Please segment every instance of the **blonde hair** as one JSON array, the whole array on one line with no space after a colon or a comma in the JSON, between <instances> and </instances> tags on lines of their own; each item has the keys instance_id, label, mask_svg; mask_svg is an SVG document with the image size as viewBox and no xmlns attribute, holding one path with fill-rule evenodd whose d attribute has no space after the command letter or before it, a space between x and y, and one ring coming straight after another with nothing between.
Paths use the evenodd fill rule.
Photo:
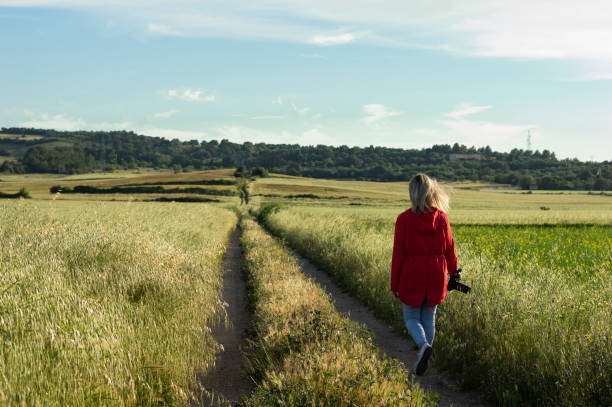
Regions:
<instances>
[{"instance_id":1,"label":"blonde hair","mask_svg":"<svg viewBox=\"0 0 612 407\"><path fill-rule=\"evenodd\" d=\"M446 213L450 209L449 202L449 197L439 185L435 179L428 177L426 174L420 173L414 176L409 182L409 188L410 198L412 205L412 209L416 215L427 211L431 208L436 208Z\"/></svg>"}]
</instances>

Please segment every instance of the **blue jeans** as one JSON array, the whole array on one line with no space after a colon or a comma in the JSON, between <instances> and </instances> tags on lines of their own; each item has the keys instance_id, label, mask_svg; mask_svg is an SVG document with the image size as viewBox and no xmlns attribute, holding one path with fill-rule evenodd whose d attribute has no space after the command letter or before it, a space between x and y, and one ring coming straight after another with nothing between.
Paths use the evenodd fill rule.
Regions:
<instances>
[{"instance_id":1,"label":"blue jeans","mask_svg":"<svg viewBox=\"0 0 612 407\"><path fill-rule=\"evenodd\" d=\"M413 307L402 303L404 320L407 329L417 345L420 347L425 342L432 346L435 334L435 316L437 305L430 307L427 302L427 298L426 297L423 303L420 307Z\"/></svg>"}]
</instances>

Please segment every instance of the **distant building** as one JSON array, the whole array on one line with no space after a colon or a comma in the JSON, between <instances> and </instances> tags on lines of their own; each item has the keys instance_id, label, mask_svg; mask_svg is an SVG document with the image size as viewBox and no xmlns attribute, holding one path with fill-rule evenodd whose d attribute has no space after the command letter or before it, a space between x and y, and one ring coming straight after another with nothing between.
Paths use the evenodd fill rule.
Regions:
<instances>
[{"instance_id":1,"label":"distant building","mask_svg":"<svg viewBox=\"0 0 612 407\"><path fill-rule=\"evenodd\" d=\"M477 160L479 161L481 159L481 155L479 154L450 154L450 160L452 161L467 160Z\"/></svg>"}]
</instances>

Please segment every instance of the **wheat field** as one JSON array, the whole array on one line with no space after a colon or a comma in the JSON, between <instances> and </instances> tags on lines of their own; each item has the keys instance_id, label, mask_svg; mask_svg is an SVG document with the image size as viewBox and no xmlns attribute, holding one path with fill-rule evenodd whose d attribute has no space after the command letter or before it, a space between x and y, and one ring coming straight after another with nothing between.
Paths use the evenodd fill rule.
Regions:
<instances>
[{"instance_id":1,"label":"wheat field","mask_svg":"<svg viewBox=\"0 0 612 407\"><path fill-rule=\"evenodd\" d=\"M185 405L197 386L196 373L212 366L217 345L207 327L218 315L221 305L218 293L221 285L220 259L237 216L231 211L210 205L55 201L19 201L0 202L0 269L0 339L2 351L0 362L0 403L8 405L49 406L129 405Z\"/></svg>"}]
</instances>

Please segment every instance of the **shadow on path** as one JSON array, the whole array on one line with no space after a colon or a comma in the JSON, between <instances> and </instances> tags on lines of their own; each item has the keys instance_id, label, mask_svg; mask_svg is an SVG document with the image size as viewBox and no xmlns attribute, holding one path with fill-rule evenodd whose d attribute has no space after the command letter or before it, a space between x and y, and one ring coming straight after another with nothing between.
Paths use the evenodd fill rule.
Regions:
<instances>
[{"instance_id":1,"label":"shadow on path","mask_svg":"<svg viewBox=\"0 0 612 407\"><path fill-rule=\"evenodd\" d=\"M216 355L215 366L205 376L200 379L203 386L214 394L215 400L208 399L204 401L204 406L227 406L229 401L231 407L240 404L241 396L250 392L254 386L254 382L246 375L246 364L240 349L246 342L246 332L251 318L247 308L247 300L246 285L242 273L242 255L239 241L240 229L236 228L232 233L229 245L223 261L223 267L224 271L222 299L225 304L227 319L211 329L215 340L223 346L223 350ZM219 397L228 401L223 402L215 401Z\"/></svg>"},{"instance_id":2,"label":"shadow on path","mask_svg":"<svg viewBox=\"0 0 612 407\"><path fill-rule=\"evenodd\" d=\"M413 343L407 338L399 334L386 324L374 316L373 312L360 302L336 285L329 275L315 266L304 258L293 252L300 264L305 275L310 277L328 293L335 302L336 309L353 320L367 325L375 334L374 342L386 355L398 359L410 370L416 361L417 353L413 348ZM428 370L424 376L416 376L416 381L425 391L439 393L442 397L438 405L443 407L450 406L486 406L477 392L462 391L456 383L447 375L430 366Z\"/></svg>"}]
</instances>

